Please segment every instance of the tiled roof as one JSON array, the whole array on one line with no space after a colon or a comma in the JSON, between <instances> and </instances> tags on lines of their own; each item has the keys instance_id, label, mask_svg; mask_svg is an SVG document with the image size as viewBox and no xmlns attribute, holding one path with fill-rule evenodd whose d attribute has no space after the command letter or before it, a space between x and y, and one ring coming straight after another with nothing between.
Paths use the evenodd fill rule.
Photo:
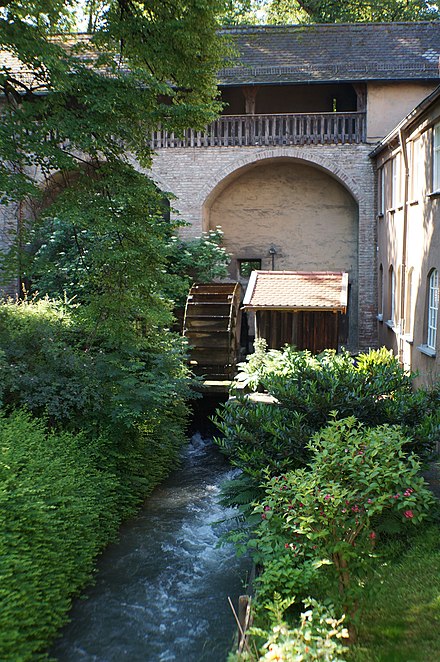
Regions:
<instances>
[{"instance_id":1,"label":"tiled roof","mask_svg":"<svg viewBox=\"0 0 440 662\"><path fill-rule=\"evenodd\" d=\"M347 304L348 274L344 272L305 272L283 271L253 271L246 292L243 304L245 308L254 309L266 309L321 310L345 310Z\"/></svg>"},{"instance_id":2,"label":"tiled roof","mask_svg":"<svg viewBox=\"0 0 440 662\"><path fill-rule=\"evenodd\" d=\"M332 24L317 24L301 26L269 26L239 27L224 30L240 53L237 63L220 71L220 83L225 85L275 83L301 83L335 81L434 79L439 77L440 33L440 22L425 22Z\"/></svg>"}]
</instances>

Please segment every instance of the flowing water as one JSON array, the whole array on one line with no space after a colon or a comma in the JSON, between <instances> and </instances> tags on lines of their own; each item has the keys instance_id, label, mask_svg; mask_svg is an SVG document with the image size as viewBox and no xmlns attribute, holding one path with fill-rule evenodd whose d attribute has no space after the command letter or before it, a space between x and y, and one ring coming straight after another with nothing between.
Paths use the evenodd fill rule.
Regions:
<instances>
[{"instance_id":1,"label":"flowing water","mask_svg":"<svg viewBox=\"0 0 440 662\"><path fill-rule=\"evenodd\" d=\"M149 497L141 513L122 528L119 542L108 547L99 562L95 585L87 591L87 597L76 602L71 613L71 621L63 630L50 655L61 662L108 662L123 660L131 662L224 662L233 641L235 623L227 601L229 595L236 605L238 596L242 591L249 563L246 559L236 559L232 545L218 546L219 537L228 525L215 523L234 515L218 504L220 485L234 474L211 441L195 434L185 452L182 466Z\"/></svg>"}]
</instances>

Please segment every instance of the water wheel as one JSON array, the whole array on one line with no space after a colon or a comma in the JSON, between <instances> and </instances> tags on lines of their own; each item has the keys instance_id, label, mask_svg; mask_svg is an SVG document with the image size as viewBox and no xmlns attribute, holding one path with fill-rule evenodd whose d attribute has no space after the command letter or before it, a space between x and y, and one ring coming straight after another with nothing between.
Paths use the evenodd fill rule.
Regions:
<instances>
[{"instance_id":1,"label":"water wheel","mask_svg":"<svg viewBox=\"0 0 440 662\"><path fill-rule=\"evenodd\" d=\"M204 376L208 380L232 380L235 374L240 335L241 311L241 285L237 283L211 283L209 284L194 284L191 288L186 303L183 327L183 334L188 339L191 368L196 375Z\"/></svg>"}]
</instances>

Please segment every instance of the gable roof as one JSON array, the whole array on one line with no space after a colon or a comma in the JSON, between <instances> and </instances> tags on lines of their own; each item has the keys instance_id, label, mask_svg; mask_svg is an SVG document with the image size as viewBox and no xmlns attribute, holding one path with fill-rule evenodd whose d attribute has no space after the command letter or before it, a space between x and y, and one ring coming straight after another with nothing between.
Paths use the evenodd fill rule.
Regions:
<instances>
[{"instance_id":1,"label":"gable roof","mask_svg":"<svg viewBox=\"0 0 440 662\"><path fill-rule=\"evenodd\" d=\"M257 310L310 310L345 311L347 305L348 281L348 274L344 272L327 272L263 271L258 270L252 272L243 302L243 308Z\"/></svg>"},{"instance_id":2,"label":"gable roof","mask_svg":"<svg viewBox=\"0 0 440 662\"><path fill-rule=\"evenodd\" d=\"M219 77L221 85L331 82L338 81L397 80L431 80L439 77L440 37L440 21L416 22L333 24L322 24L279 26L243 26L224 30L224 34L228 35L239 53L236 63L220 71Z\"/></svg>"}]
</instances>

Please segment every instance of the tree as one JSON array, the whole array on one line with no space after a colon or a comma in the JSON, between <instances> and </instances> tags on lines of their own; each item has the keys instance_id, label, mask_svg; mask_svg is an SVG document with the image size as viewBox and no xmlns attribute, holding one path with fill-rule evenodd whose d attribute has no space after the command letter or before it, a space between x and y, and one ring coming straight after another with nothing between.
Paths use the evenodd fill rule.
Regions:
<instances>
[{"instance_id":1,"label":"tree","mask_svg":"<svg viewBox=\"0 0 440 662\"><path fill-rule=\"evenodd\" d=\"M276 24L309 22L316 23L351 22L377 22L396 21L435 20L440 17L440 8L438 3L425 0L346 0L342 2L334 0L250 0L243 3L241 9L235 15L236 22L256 21Z\"/></svg>"},{"instance_id":2,"label":"tree","mask_svg":"<svg viewBox=\"0 0 440 662\"><path fill-rule=\"evenodd\" d=\"M168 320L162 289L167 254L166 243L178 224L163 217L163 201L149 178L138 170L148 168L151 161L150 135L160 126L177 134L189 126L201 128L218 114L216 74L225 56L216 18L224 8L224 0L112 0L88 3L94 34L86 36L71 35L73 0L1 0L0 47L9 54L9 62L0 71L0 81L5 97L0 134L0 189L3 203L19 202L27 220L17 252L30 240L25 231L41 223L67 226L77 248L76 261L82 266L83 316L88 312L90 326L114 334L133 322L153 331ZM95 238L89 245L84 237Z\"/></svg>"}]
</instances>

